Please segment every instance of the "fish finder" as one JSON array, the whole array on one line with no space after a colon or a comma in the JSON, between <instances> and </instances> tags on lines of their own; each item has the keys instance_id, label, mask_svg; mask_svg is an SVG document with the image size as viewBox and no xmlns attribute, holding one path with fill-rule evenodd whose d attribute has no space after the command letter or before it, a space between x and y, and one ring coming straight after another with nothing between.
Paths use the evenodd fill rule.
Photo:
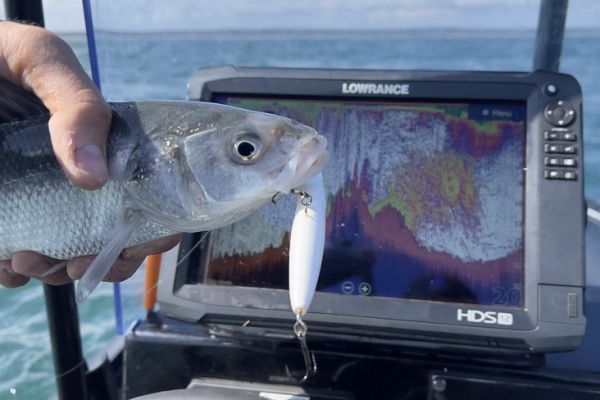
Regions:
<instances>
[{"instance_id":1,"label":"fish finder","mask_svg":"<svg viewBox=\"0 0 600 400\"><path fill-rule=\"evenodd\" d=\"M197 70L188 87L188 99L214 102L286 116L313 127L327 138L331 160L323 172L328 202L325 252L316 294L306 320L310 328L309 340L329 339L441 349L469 349L477 351L536 353L571 350L578 346L585 331L584 300L584 229L582 99L579 83L569 75L539 71L529 73L238 68L227 66ZM290 197L266 206L245 220L211 233L201 242L202 233L184 235L177 260L172 259L159 288L159 305L164 314L189 321L259 327L266 330L289 329L293 318L288 299L288 248L295 198Z\"/></svg>"}]
</instances>

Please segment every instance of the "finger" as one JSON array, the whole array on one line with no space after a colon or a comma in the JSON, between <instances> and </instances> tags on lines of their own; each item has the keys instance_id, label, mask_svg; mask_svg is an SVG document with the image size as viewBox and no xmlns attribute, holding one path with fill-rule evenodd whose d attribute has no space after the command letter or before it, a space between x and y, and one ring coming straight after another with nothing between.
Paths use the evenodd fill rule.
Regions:
<instances>
[{"instance_id":1,"label":"finger","mask_svg":"<svg viewBox=\"0 0 600 400\"><path fill-rule=\"evenodd\" d=\"M119 282L125 280L133 275L139 267L143 261L144 258L124 260L120 257L111 268L107 276L103 278L103 281L108 282ZM81 257L77 257L69 261L67 265L67 272L69 277L74 280L80 279L94 260L96 256L85 256Z\"/></svg>"},{"instance_id":2,"label":"finger","mask_svg":"<svg viewBox=\"0 0 600 400\"><path fill-rule=\"evenodd\" d=\"M181 235L176 235L170 236L129 248L123 250L121 258L125 260L129 260L142 259L150 255L166 252L174 247L181 239Z\"/></svg>"},{"instance_id":3,"label":"finger","mask_svg":"<svg viewBox=\"0 0 600 400\"><path fill-rule=\"evenodd\" d=\"M81 278L89 266L93 261L96 257L94 254L89 256L83 256L74 258L70 260L67 265L67 273L69 277L73 280L77 280Z\"/></svg>"},{"instance_id":4,"label":"finger","mask_svg":"<svg viewBox=\"0 0 600 400\"><path fill-rule=\"evenodd\" d=\"M106 141L111 119L110 109L79 63L71 48L64 41L48 31L36 27L6 22L0 24L0 58L4 59L0 66L0 75L4 76L36 94L48 108L52 116L49 122L49 128L53 147L57 157L68 177L77 185L86 189L96 189L103 185L109 177L106 162Z\"/></svg>"},{"instance_id":5,"label":"finger","mask_svg":"<svg viewBox=\"0 0 600 400\"><path fill-rule=\"evenodd\" d=\"M7 288L14 288L22 286L26 284L31 278L15 273L11 266L11 260L0 260L0 285L1 285Z\"/></svg>"},{"instance_id":6,"label":"finger","mask_svg":"<svg viewBox=\"0 0 600 400\"><path fill-rule=\"evenodd\" d=\"M109 272L103 281L116 282L124 280L130 277L139 267L146 256L167 251L174 247L180 240L180 235L174 235L125 249L122 253ZM67 272L70 278L74 280L80 279L83 275L96 256L88 256L78 257L70 260L67 266Z\"/></svg>"},{"instance_id":7,"label":"finger","mask_svg":"<svg viewBox=\"0 0 600 400\"><path fill-rule=\"evenodd\" d=\"M129 260L124 260L120 258L115 263L104 280L106 282L120 282L125 280L132 276L137 270L140 266L144 260L143 258L139 259Z\"/></svg>"},{"instance_id":8,"label":"finger","mask_svg":"<svg viewBox=\"0 0 600 400\"><path fill-rule=\"evenodd\" d=\"M61 285L71 282L64 268L60 269L52 274L44 276L44 275L48 270L61 261L33 252L25 251L14 253L12 257L12 267L15 272L22 275L35 278L52 285Z\"/></svg>"}]
</instances>

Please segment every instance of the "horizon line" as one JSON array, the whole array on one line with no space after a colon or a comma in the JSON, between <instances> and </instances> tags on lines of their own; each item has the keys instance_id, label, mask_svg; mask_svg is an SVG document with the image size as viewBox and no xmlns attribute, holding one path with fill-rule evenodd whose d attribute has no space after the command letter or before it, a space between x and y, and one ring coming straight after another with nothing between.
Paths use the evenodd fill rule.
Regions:
<instances>
[{"instance_id":1,"label":"horizon line","mask_svg":"<svg viewBox=\"0 0 600 400\"><path fill-rule=\"evenodd\" d=\"M99 29L94 30L96 33L119 34L194 34L253 33L259 34L264 33L307 33L311 34L328 33L360 34L369 33L444 33L448 32L461 33L468 33L472 32L479 33L536 33L537 28L522 28L510 29L477 27L475 28L462 28L450 27L448 28L404 28L382 29L342 29L330 28L308 29L288 29L278 28L256 29L250 28L222 29L207 29L201 30L193 29L185 30L187 29L175 30L171 29L141 30ZM600 33L600 27L578 27L565 29L565 36L570 32L596 32ZM85 30L52 30L58 34L71 34L76 35L81 34L85 35L86 31Z\"/></svg>"}]
</instances>

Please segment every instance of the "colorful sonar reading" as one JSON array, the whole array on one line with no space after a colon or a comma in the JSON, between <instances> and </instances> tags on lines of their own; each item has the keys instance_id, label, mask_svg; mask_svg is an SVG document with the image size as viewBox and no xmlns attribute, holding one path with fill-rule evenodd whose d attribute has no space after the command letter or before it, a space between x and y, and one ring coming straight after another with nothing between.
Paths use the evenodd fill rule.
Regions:
<instances>
[{"instance_id":1,"label":"colorful sonar reading","mask_svg":"<svg viewBox=\"0 0 600 400\"><path fill-rule=\"evenodd\" d=\"M318 288L320 292L483 304L499 304L518 307L523 305L524 247L523 236L524 125L525 107L523 103L397 103L234 97L218 97L217 101L235 106L283 115L312 126L328 138L331 161L323 173L328 194L327 240L323 266ZM289 196L276 205L268 205L246 220L213 233L205 246L202 276L206 284L246 286L287 289L288 241L295 200Z\"/></svg>"}]
</instances>

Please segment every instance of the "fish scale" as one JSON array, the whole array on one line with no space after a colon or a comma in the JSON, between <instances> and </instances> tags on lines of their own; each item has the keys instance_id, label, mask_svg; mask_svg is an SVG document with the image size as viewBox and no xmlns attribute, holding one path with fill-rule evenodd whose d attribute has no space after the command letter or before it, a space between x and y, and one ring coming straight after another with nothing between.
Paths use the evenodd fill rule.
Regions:
<instances>
[{"instance_id":1,"label":"fish scale","mask_svg":"<svg viewBox=\"0 0 600 400\"><path fill-rule=\"evenodd\" d=\"M0 141L3 151L0 161L0 213L3 222L0 226L0 259L8 259L14 252L26 250L34 251L58 259L68 259L80 255L97 254L110 239L109 235L114 224L114 211L123 203L125 194L121 182L111 180L101 189L93 192L81 190L68 181L51 150L46 117L23 123L0 126ZM175 233L149 221L142 228L134 233L127 246L137 244ZM26 132L20 132L21 128L36 128ZM27 158L21 154L29 154Z\"/></svg>"}]
</instances>

